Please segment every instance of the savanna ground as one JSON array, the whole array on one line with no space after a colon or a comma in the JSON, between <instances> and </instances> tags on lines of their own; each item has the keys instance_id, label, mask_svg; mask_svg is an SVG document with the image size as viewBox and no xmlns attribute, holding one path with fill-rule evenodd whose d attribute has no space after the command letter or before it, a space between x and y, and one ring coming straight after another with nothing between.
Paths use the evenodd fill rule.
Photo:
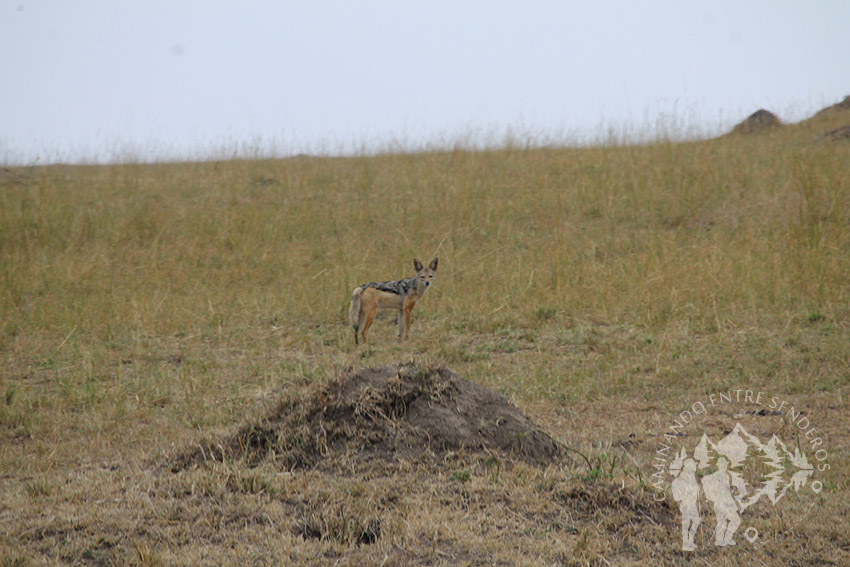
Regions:
<instances>
[{"instance_id":1,"label":"savanna ground","mask_svg":"<svg viewBox=\"0 0 850 567\"><path fill-rule=\"evenodd\" d=\"M0 174L0 565L80 564L128 565L845 565L850 564L848 461L850 366L850 145L811 140L836 122L829 116L762 134L693 142L574 149L510 147L490 152L455 151L348 158L303 158L174 164L12 168ZM563 458L546 466L461 449L430 455L361 460L355 452L328 452L309 465L279 458L237 458L221 450L184 467L185 456L314 395L348 371L401 362L451 368L458 375L504 395L565 447ZM713 547L713 519L705 513L695 553L680 552L679 512L668 491L660 503L650 480L660 437L679 413L716 392L758 390L792 403L816 425L829 456L819 495L793 494L745 513L745 525L758 527L760 540L730 548ZM350 291L361 282L412 275L412 258L441 257L436 284L414 312L411 341L398 344L392 318L376 321L368 346L356 348L345 320ZM773 433L807 451L807 437L786 416L743 402L718 407L683 438L691 448L703 431L716 439L738 421L764 440Z\"/></svg>"}]
</instances>

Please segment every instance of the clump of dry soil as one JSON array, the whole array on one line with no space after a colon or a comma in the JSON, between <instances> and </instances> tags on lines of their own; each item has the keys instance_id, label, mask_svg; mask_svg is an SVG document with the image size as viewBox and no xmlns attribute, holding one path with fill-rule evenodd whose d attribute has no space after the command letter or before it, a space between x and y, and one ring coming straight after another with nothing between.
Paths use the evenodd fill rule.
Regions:
<instances>
[{"instance_id":1,"label":"clump of dry soil","mask_svg":"<svg viewBox=\"0 0 850 567\"><path fill-rule=\"evenodd\" d=\"M460 377L447 368L439 366L421 366L411 363L344 373L339 379L324 385L307 395L282 401L270 414L257 422L244 426L231 436L201 444L197 449L181 456L172 469L180 470L206 460L244 459L253 464L272 458L286 469L322 466L331 468L340 463L426 458L463 450L468 453L495 453L502 457L541 466L558 461L563 449L546 433L526 417L502 395Z\"/></svg>"}]
</instances>

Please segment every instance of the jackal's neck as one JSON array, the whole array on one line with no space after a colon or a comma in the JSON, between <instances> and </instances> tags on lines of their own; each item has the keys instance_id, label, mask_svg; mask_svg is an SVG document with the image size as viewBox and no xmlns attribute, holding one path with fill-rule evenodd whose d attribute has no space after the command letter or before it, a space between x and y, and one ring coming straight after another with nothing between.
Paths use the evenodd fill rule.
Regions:
<instances>
[{"instance_id":1,"label":"jackal's neck","mask_svg":"<svg viewBox=\"0 0 850 567\"><path fill-rule=\"evenodd\" d=\"M416 294L420 297L424 296L430 286L426 285L426 283L417 277L415 277L412 287Z\"/></svg>"}]
</instances>

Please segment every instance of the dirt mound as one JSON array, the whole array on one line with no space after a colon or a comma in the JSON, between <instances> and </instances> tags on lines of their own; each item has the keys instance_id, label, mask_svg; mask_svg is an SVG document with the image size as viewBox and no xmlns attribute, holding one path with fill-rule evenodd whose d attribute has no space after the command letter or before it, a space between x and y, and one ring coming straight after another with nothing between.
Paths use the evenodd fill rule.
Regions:
<instances>
[{"instance_id":1,"label":"dirt mound","mask_svg":"<svg viewBox=\"0 0 850 567\"><path fill-rule=\"evenodd\" d=\"M206 460L243 459L253 463L272 458L287 469L382 459L387 461L443 455L452 451L464 450L470 453L498 453L507 458L521 460L534 465L543 465L556 461L562 453L561 447L548 435L527 418L503 396L458 376L446 367L423 367L412 363L349 372L307 396L285 400L265 419L242 428L235 435L216 442L203 443L197 450L182 456L172 468L176 471Z\"/></svg>"},{"instance_id":2,"label":"dirt mound","mask_svg":"<svg viewBox=\"0 0 850 567\"><path fill-rule=\"evenodd\" d=\"M735 126L730 133L735 134L755 134L765 132L776 128L782 126L782 123L776 115L769 111L760 109Z\"/></svg>"}]
</instances>

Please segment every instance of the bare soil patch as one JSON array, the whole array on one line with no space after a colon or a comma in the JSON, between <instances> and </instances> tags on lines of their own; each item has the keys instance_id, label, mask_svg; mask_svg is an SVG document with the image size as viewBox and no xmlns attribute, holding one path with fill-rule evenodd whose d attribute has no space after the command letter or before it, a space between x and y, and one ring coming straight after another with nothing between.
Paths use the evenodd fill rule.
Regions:
<instances>
[{"instance_id":1,"label":"bare soil patch","mask_svg":"<svg viewBox=\"0 0 850 567\"><path fill-rule=\"evenodd\" d=\"M202 443L198 448L180 456L171 468L177 471L208 460L245 460L254 465L271 458L285 469L321 467L328 468L377 460L389 462L443 456L450 452L489 453L539 466L555 463L562 455L562 447L502 395L463 378L443 366L421 366L411 363L352 371L306 395L283 400L268 416L242 427L234 434L219 440Z\"/></svg>"}]
</instances>

